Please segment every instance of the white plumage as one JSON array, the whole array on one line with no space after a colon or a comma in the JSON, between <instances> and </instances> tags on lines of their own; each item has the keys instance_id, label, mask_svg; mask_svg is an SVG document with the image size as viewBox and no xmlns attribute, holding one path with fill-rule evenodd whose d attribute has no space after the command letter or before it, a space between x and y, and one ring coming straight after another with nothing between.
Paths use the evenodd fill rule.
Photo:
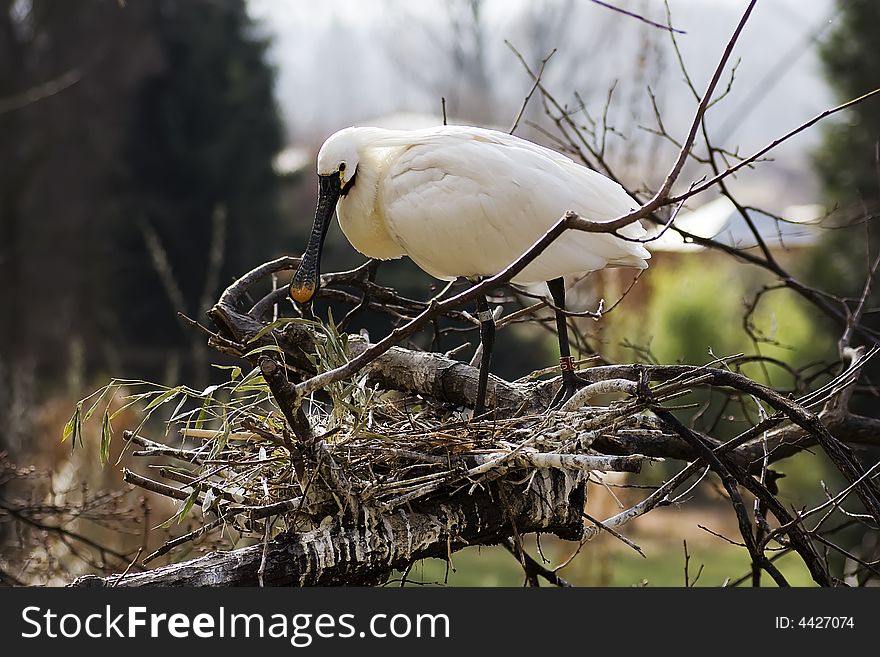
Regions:
<instances>
[{"instance_id":1,"label":"white plumage","mask_svg":"<svg viewBox=\"0 0 880 657\"><path fill-rule=\"evenodd\" d=\"M311 302L320 285L320 261L323 243L335 208L343 232L355 248L370 258L389 259L408 256L427 272L440 279L471 278L496 275L520 257L569 209L594 222L610 221L639 207L619 184L549 149L504 133L474 127L448 126L412 131L397 131L363 127L346 128L329 137L318 154L319 196L312 233L298 269L290 285L290 296L301 305ZM584 382L577 377L567 334L563 276L615 266L646 268L650 254L641 243L606 233L590 233L573 230L565 232L512 279L514 283L546 282L555 306L562 384L552 405L562 404ZM483 349L474 412L478 416L484 411L495 325L484 294L476 297ZM621 229L618 234L633 240L647 235L638 221Z\"/></svg>"},{"instance_id":2,"label":"white plumage","mask_svg":"<svg viewBox=\"0 0 880 657\"><path fill-rule=\"evenodd\" d=\"M424 271L440 279L494 275L516 260L569 209L592 221L610 221L639 207L619 184L557 152L509 134L468 126L446 126L420 130L398 131L364 127L346 128L334 134L323 144L318 157L318 175L340 175L342 192L336 209L341 228L353 246L366 256L385 260L409 255ZM566 274L593 271L609 266L647 267L648 252L641 243L626 241L609 234L567 231L512 280L516 283L534 283L558 278ZM628 238L640 238L647 233L638 222L618 231Z\"/></svg>"}]
</instances>

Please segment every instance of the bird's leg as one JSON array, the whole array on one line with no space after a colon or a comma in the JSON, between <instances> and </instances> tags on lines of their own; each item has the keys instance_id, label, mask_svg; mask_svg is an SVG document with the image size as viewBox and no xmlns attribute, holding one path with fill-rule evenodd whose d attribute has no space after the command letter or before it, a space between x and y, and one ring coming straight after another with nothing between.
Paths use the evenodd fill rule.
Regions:
<instances>
[{"instance_id":1,"label":"bird's leg","mask_svg":"<svg viewBox=\"0 0 880 657\"><path fill-rule=\"evenodd\" d=\"M484 414L488 379L495 334L495 322L493 314L489 307L485 294L480 294L477 298L477 317L480 322L480 333L482 353L479 373L477 397L474 408L474 417Z\"/></svg>"},{"instance_id":2,"label":"bird's leg","mask_svg":"<svg viewBox=\"0 0 880 657\"><path fill-rule=\"evenodd\" d=\"M571 355L568 333L567 318L563 311L565 311L565 291L563 278L557 278L547 282L554 306L556 307L555 312L560 354L560 366L562 383L551 404L551 409L556 409L562 406L585 382L576 375L574 361Z\"/></svg>"},{"instance_id":3,"label":"bird's leg","mask_svg":"<svg viewBox=\"0 0 880 657\"><path fill-rule=\"evenodd\" d=\"M304 318L309 319L316 321L319 321L317 316L315 312L315 307L314 300L310 300L310 301L300 304L300 309Z\"/></svg>"}]
</instances>

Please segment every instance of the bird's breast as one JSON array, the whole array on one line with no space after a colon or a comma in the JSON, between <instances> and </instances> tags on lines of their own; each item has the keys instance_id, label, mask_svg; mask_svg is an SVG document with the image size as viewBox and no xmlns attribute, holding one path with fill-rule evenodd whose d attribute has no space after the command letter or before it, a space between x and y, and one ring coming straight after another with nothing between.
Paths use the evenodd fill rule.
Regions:
<instances>
[{"instance_id":1,"label":"bird's breast","mask_svg":"<svg viewBox=\"0 0 880 657\"><path fill-rule=\"evenodd\" d=\"M378 205L376 199L375 185L360 179L345 197L341 198L337 205L337 214L340 226L347 239L356 250L368 257L383 260L399 258L406 253L393 238L388 229L382 210Z\"/></svg>"}]
</instances>

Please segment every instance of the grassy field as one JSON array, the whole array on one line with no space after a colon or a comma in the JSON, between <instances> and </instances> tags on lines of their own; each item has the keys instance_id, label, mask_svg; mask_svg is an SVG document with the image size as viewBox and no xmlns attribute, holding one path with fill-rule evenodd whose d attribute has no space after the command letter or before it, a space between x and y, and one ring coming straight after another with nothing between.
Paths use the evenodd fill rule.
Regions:
<instances>
[{"instance_id":1,"label":"grassy field","mask_svg":"<svg viewBox=\"0 0 880 657\"><path fill-rule=\"evenodd\" d=\"M682 547L653 553L643 558L636 553L616 550L602 560L601 564L591 563L589 545L560 574L576 586L684 586L684 556ZM523 582L522 568L504 548L474 548L466 549L454 555L453 566L448 572L444 560L431 559L420 562L410 571L409 578L413 583L439 585L456 586L521 586ZM731 582L748 572L749 562L743 548L730 545L714 549L690 549L689 578L691 583L700 572L694 586L722 586L729 577ZM789 554L775 562L792 586L810 586L814 583L796 555ZM774 582L764 573L761 583L766 586L775 586Z\"/></svg>"},{"instance_id":2,"label":"grassy field","mask_svg":"<svg viewBox=\"0 0 880 657\"><path fill-rule=\"evenodd\" d=\"M559 574L576 586L685 586L685 558L683 540L687 540L689 558L688 567L689 582L697 586L721 586L734 581L749 572L750 564L746 550L698 528L697 523L708 524L711 529L733 539L738 537L735 527L730 527L730 519L725 517L706 517L705 513L684 513L673 510L657 510L649 524L633 525L627 535L641 547L645 557L612 537L603 536L584 545L580 552ZM449 570L445 561L436 559L425 560L415 565L407 577L413 585L484 586L522 586L523 580L522 569L512 555L501 547L471 547L455 553ZM813 586L812 579L796 554L789 554L774 562L792 586ZM577 549L577 545L546 536L542 541L542 550L553 566L562 562ZM526 547L532 556L538 555L535 540L529 540ZM776 586L766 572L762 577L762 586ZM743 585L751 586L750 580Z\"/></svg>"}]
</instances>

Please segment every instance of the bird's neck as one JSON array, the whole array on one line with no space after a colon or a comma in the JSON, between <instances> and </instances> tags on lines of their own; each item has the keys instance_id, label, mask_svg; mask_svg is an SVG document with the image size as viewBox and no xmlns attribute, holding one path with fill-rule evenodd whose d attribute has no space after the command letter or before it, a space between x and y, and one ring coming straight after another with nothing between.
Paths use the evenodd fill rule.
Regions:
<instances>
[{"instance_id":1,"label":"bird's neck","mask_svg":"<svg viewBox=\"0 0 880 657\"><path fill-rule=\"evenodd\" d=\"M379 198L379 182L386 163L390 155L387 149L364 149L359 154L359 161L356 182L345 196L340 199L337 208L339 223L348 240L361 253L369 257L386 260L401 257L405 253L394 239L388 229Z\"/></svg>"}]
</instances>

